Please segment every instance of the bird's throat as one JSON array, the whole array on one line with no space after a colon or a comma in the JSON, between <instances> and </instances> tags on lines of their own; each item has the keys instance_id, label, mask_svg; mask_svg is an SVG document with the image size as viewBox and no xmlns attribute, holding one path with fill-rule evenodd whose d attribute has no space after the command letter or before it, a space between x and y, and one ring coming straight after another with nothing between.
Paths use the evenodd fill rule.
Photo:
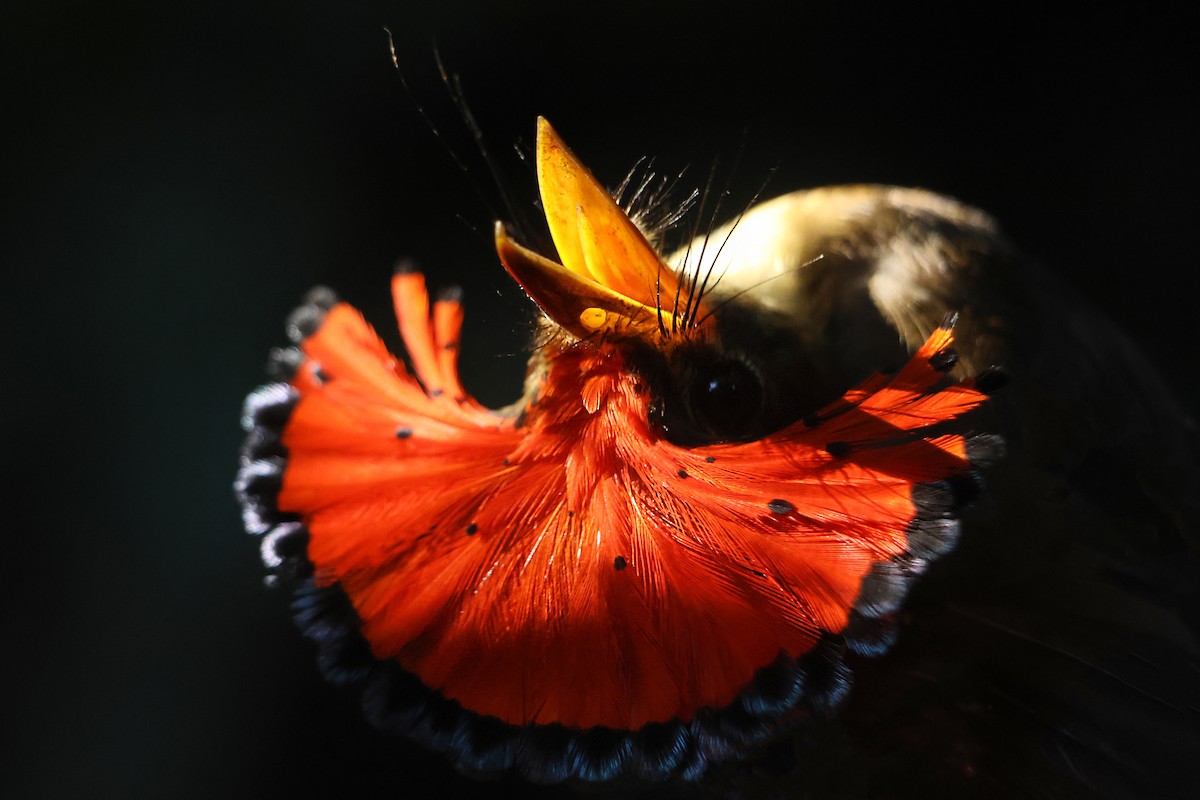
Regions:
<instances>
[{"instance_id":1,"label":"bird's throat","mask_svg":"<svg viewBox=\"0 0 1200 800\"><path fill-rule=\"evenodd\" d=\"M536 389L525 411L523 423L528 432L514 456L515 461L561 458L567 471L567 507L577 509L586 505L600 478L617 474L622 468L633 441L650 442L661 438L649 424L648 409L650 398L646 386L630 368L626 358L617 346L605 343L597 347L581 343L564 349L550 358L545 378Z\"/></svg>"}]
</instances>

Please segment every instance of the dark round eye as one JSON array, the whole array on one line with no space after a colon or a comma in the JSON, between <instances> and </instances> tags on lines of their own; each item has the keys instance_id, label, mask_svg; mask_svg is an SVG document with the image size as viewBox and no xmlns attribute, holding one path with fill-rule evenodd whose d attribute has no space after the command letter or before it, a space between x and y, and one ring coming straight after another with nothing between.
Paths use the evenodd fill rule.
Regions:
<instances>
[{"instance_id":1,"label":"dark round eye","mask_svg":"<svg viewBox=\"0 0 1200 800\"><path fill-rule=\"evenodd\" d=\"M752 433L761 423L763 400L763 386L757 374L743 362L735 360L727 360L718 362L700 372L690 388L689 398L692 414L696 422L709 429L711 433L721 437L738 437Z\"/></svg>"}]
</instances>

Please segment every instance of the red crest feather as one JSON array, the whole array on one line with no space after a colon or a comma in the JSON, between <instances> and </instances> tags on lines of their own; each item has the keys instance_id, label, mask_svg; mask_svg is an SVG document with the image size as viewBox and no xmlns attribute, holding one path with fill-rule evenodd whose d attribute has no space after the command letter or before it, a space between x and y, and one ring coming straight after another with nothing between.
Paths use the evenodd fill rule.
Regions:
<instances>
[{"instance_id":1,"label":"red crest feather","mask_svg":"<svg viewBox=\"0 0 1200 800\"><path fill-rule=\"evenodd\" d=\"M469 712L517 726L559 723L573 729L603 727L632 730L654 722L691 721L701 710L728 707L762 670L782 656L798 660L830 635L845 634L853 616L879 617L900 602L888 576L898 563L918 572L909 538L921 513L914 486L969 476L965 438L942 427L987 399L970 381L948 385L936 362L953 341L949 325L938 329L905 367L892 377L877 376L816 415L754 442L683 448L669 443L648 423L649 396L614 345L579 343L554 356L539 394L517 420L487 411L463 392L455 364L462 311L456 299L429 304L420 274L396 275L393 286L401 332L415 376L389 352L360 315L346 304L334 304L302 346L304 359L290 381L299 396L281 432L287 460L276 500L279 512L297 517L309 531L307 551L318 586L338 585L349 598L375 659L394 662Z\"/></svg>"}]
</instances>

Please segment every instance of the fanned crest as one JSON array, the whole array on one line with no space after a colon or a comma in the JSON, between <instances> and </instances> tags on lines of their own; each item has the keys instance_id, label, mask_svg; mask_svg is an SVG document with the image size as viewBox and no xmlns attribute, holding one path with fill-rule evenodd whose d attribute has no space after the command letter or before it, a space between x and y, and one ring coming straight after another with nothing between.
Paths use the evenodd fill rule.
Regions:
<instances>
[{"instance_id":1,"label":"fanned crest","mask_svg":"<svg viewBox=\"0 0 1200 800\"><path fill-rule=\"evenodd\" d=\"M561 218L588 219L583 246L560 247L564 265L531 255L499 233L500 257L552 319L568 323L516 416L489 412L463 391L456 366L462 307L453 294L430 304L422 275L402 270L392 280L395 307L411 370L388 350L358 312L319 289L288 323L298 347L276 352L272 361L285 379L251 394L243 422L249 434L238 484L249 531L262 536L267 566L303 581L296 611L303 627L322 644L322 662L333 679L366 683L370 712L378 723L416 735L471 770L518 769L536 780L607 779L623 773L689 777L838 703L850 684L845 652L879 655L894 639L893 618L911 579L955 543L959 511L978 489L972 459L992 437L967 438L948 424L986 401L987 379L950 382L952 326L948 321L895 375L874 377L820 411L755 441L680 447L651 422L652 391L629 360L626 340L704 334L686 323L663 325L658 297L675 293L674 278L631 225L617 230L621 249L641 244L641 265L617 278L594 267L605 251L592 232L610 211L606 193L569 207L547 202L556 242L562 242ZM553 289L533 285L529 263L557 268ZM593 266L572 266L569 249ZM561 145L568 170L581 168Z\"/></svg>"}]
</instances>

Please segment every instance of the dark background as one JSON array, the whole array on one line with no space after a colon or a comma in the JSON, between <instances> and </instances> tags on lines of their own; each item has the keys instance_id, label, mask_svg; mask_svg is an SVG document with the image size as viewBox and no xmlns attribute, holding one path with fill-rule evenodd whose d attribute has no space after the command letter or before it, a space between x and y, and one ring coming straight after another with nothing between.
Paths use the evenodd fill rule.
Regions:
<instances>
[{"instance_id":1,"label":"dark background","mask_svg":"<svg viewBox=\"0 0 1200 800\"><path fill-rule=\"evenodd\" d=\"M393 3L6 3L0 17L5 154L0 304L3 518L0 547L3 605L0 797L86 797L469 796L470 787L420 749L375 735L361 719L355 698L328 688L316 674L311 647L289 626L284 595L263 589L255 542L243 535L232 494L242 397L261 380L266 350L283 342L283 317L309 285L329 283L390 332L387 280L396 257L415 256L436 278L467 286L466 378L485 403L512 400L521 376L529 307L504 276L489 245L497 194L436 74L434 45L456 74L520 206L533 199L533 179L510 145L530 140L536 114L546 115L602 180L614 185L642 155L699 186L715 159L730 168L747 136L732 186L743 202L776 166L768 195L815 184L862 181L921 185L994 212L1012 236L1125 326L1180 393L1196 397L1191 279L1197 265L1195 75L1183 20L1120 15L1058 16L1005 4L792 3L784 14L756 3ZM411 94L403 89L387 55L384 25L392 29ZM445 133L439 141L415 109L415 97ZM467 176L447 156L446 142L464 155Z\"/></svg>"}]
</instances>

